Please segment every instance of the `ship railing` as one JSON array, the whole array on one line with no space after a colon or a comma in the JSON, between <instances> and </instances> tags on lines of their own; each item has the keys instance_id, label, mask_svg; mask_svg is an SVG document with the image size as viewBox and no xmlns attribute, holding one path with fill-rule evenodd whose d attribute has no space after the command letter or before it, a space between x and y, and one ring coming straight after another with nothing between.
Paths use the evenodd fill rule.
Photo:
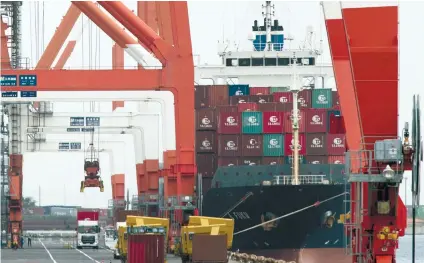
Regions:
<instances>
[{"instance_id":1,"label":"ship railing","mask_svg":"<svg viewBox=\"0 0 424 263\"><path fill-rule=\"evenodd\" d=\"M301 175L298 177L300 184L329 184L329 180L327 180L325 175ZM291 176L283 175L275 175L273 180L272 183L274 185L292 185L294 181L294 177L290 175Z\"/></svg>"}]
</instances>

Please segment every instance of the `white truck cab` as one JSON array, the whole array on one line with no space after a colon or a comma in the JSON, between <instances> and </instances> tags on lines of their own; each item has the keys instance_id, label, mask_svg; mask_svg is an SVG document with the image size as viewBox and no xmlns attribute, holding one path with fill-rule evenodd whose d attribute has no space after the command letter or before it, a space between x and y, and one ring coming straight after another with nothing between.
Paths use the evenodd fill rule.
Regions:
<instances>
[{"instance_id":1,"label":"white truck cab","mask_svg":"<svg viewBox=\"0 0 424 263\"><path fill-rule=\"evenodd\" d=\"M98 249L99 243L100 231L99 222L97 221L84 220L82 221L78 221L77 234L77 248L80 249L84 247L89 247L93 248Z\"/></svg>"}]
</instances>

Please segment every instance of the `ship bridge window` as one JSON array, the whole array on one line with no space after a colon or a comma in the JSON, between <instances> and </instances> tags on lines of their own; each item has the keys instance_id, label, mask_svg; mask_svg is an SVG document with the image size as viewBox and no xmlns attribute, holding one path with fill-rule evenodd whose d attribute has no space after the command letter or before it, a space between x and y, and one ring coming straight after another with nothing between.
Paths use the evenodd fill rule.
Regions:
<instances>
[{"instance_id":1,"label":"ship bridge window","mask_svg":"<svg viewBox=\"0 0 424 263\"><path fill-rule=\"evenodd\" d=\"M240 58L239 61L239 66L251 66L251 59L249 58Z\"/></svg>"},{"instance_id":2,"label":"ship bridge window","mask_svg":"<svg viewBox=\"0 0 424 263\"><path fill-rule=\"evenodd\" d=\"M277 58L265 58L265 66L276 66L277 64Z\"/></svg>"},{"instance_id":3,"label":"ship bridge window","mask_svg":"<svg viewBox=\"0 0 424 263\"><path fill-rule=\"evenodd\" d=\"M252 58L252 66L263 66L264 64L264 59L262 58Z\"/></svg>"},{"instance_id":4,"label":"ship bridge window","mask_svg":"<svg viewBox=\"0 0 424 263\"><path fill-rule=\"evenodd\" d=\"M278 58L278 65L281 66L288 66L290 63L290 59L288 58Z\"/></svg>"},{"instance_id":5,"label":"ship bridge window","mask_svg":"<svg viewBox=\"0 0 424 263\"><path fill-rule=\"evenodd\" d=\"M226 66L229 67L233 66L237 66L238 62L238 59L234 58L227 58L226 61Z\"/></svg>"}]
</instances>

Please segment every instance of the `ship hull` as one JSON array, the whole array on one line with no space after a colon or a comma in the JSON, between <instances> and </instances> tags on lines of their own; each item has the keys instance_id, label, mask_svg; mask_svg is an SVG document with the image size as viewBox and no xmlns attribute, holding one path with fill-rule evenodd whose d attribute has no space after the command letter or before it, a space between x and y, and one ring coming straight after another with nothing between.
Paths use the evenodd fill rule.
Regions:
<instances>
[{"instance_id":1,"label":"ship hull","mask_svg":"<svg viewBox=\"0 0 424 263\"><path fill-rule=\"evenodd\" d=\"M291 261L310 263L309 259L314 259L313 263L326 262L343 263L349 261L349 257L344 254L346 243L344 235L343 225L336 222L340 215L345 213L344 195L345 191L344 185L275 185L271 186L255 186L212 188L204 195L202 213L205 216L234 218L235 222L235 233L233 241L233 250L241 252ZM267 224L261 225L262 223L281 216L285 217ZM329 253L332 258L328 261Z\"/></svg>"}]
</instances>

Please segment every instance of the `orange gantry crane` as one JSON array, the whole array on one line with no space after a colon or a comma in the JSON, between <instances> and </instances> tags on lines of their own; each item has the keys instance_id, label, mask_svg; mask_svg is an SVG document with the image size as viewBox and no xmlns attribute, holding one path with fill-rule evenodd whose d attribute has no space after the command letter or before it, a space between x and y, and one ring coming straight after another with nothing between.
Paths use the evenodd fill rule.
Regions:
<instances>
[{"instance_id":1,"label":"orange gantry crane","mask_svg":"<svg viewBox=\"0 0 424 263\"><path fill-rule=\"evenodd\" d=\"M46 91L136 91L144 90L170 91L174 94L176 145L176 163L171 166L172 174L176 174L177 196L192 196L194 190L196 169L194 151L194 118L186 118L193 115L194 109L194 70L187 2L150 2L146 5L139 1L139 17L119 1L99 1L98 3L138 39L134 39L111 18L94 3L90 1L74 1L56 31L34 70L11 69L10 60L7 48L2 48L1 58L2 64L2 74L11 75L37 75L37 87L26 87L25 90ZM123 49L128 50L139 44L154 55L162 64L162 69L148 69L140 68L136 70L113 69L109 70L50 70L54 61L81 12L89 18ZM22 195L14 196L10 213L10 229L16 239L20 235L22 228ZM22 154L10 155L10 175L13 189L22 189ZM2 22L2 47L6 47L7 41L5 35L6 25ZM20 85L13 87L2 87L4 91L20 91ZM142 6L148 6L149 9L142 10ZM58 64L63 64L66 56ZM142 172L137 170L137 176Z\"/></svg>"},{"instance_id":2,"label":"orange gantry crane","mask_svg":"<svg viewBox=\"0 0 424 263\"><path fill-rule=\"evenodd\" d=\"M396 263L395 252L398 246L398 236L402 236L406 227L406 208L398 194L398 184L379 181L378 176L386 171L400 173L411 168L411 152L407 144L408 134L405 134L406 142L403 151L404 159L400 168L397 164L389 163L389 167L367 154L374 152L375 143L382 140L398 138L398 96L399 92L398 69L399 52L398 47L398 6L367 7L357 8L343 8L341 2L322 2L336 82L340 99L340 105L343 113L348 147L351 152L348 169L350 183L350 221L346 226L349 242L348 247L351 252L353 263Z\"/></svg>"}]
</instances>

